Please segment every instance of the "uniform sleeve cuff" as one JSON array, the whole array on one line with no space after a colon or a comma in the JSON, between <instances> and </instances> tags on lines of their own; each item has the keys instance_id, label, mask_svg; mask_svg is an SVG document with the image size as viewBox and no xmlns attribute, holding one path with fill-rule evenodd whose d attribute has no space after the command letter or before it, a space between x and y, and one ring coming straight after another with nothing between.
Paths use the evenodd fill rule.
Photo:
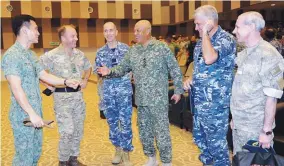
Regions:
<instances>
[{"instance_id":1,"label":"uniform sleeve cuff","mask_svg":"<svg viewBox=\"0 0 284 166\"><path fill-rule=\"evenodd\" d=\"M174 94L183 94L184 92L184 90L182 89L175 89Z\"/></svg>"},{"instance_id":2,"label":"uniform sleeve cuff","mask_svg":"<svg viewBox=\"0 0 284 166\"><path fill-rule=\"evenodd\" d=\"M283 93L283 91L282 90L278 90L273 88L264 88L263 90L264 94L270 97L278 98L278 99L282 97Z\"/></svg>"}]
</instances>

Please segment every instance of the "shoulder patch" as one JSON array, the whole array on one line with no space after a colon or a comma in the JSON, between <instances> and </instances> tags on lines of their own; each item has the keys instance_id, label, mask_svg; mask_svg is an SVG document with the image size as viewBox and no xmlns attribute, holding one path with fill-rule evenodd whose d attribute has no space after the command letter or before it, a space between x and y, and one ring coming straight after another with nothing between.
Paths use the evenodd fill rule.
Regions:
<instances>
[{"instance_id":1,"label":"shoulder patch","mask_svg":"<svg viewBox=\"0 0 284 166\"><path fill-rule=\"evenodd\" d=\"M279 66L278 64L277 66L273 67L270 71L271 75L274 77L275 77L280 74L282 73L282 71Z\"/></svg>"}]
</instances>

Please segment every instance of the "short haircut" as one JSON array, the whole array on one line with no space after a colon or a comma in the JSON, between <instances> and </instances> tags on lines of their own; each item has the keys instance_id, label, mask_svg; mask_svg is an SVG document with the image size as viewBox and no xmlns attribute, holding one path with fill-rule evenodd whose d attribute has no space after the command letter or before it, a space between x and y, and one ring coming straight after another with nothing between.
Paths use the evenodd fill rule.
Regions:
<instances>
[{"instance_id":1,"label":"short haircut","mask_svg":"<svg viewBox=\"0 0 284 166\"><path fill-rule=\"evenodd\" d=\"M114 23L109 21L109 22L104 23L103 27L103 29L105 25L108 24L113 24L115 30L117 30L117 28L115 24Z\"/></svg>"},{"instance_id":2,"label":"short haircut","mask_svg":"<svg viewBox=\"0 0 284 166\"><path fill-rule=\"evenodd\" d=\"M210 5L204 5L202 6L197 8L194 12L194 16L198 16L199 15L204 16L209 19L211 19L215 21L215 23L218 23L218 13L215 7Z\"/></svg>"},{"instance_id":3,"label":"short haircut","mask_svg":"<svg viewBox=\"0 0 284 166\"><path fill-rule=\"evenodd\" d=\"M12 18L12 26L13 34L14 32L15 36L18 36L20 32L20 29L23 27L21 26L25 26L29 27L30 26L30 22L31 20L35 22L35 18L29 15L23 14L22 15L18 15Z\"/></svg>"},{"instance_id":4,"label":"short haircut","mask_svg":"<svg viewBox=\"0 0 284 166\"><path fill-rule=\"evenodd\" d=\"M248 11L250 12L246 12L240 15L239 17L244 17L244 23L245 25L249 25L254 24L256 28L256 30L260 32L265 26L265 22L262 15L260 13L253 11Z\"/></svg>"},{"instance_id":5,"label":"short haircut","mask_svg":"<svg viewBox=\"0 0 284 166\"><path fill-rule=\"evenodd\" d=\"M61 36L63 36L66 30L66 27L70 27L75 29L77 28L73 25L71 24L69 25L63 25L60 27L59 27L57 31L58 31L58 35L60 42L61 40Z\"/></svg>"}]
</instances>

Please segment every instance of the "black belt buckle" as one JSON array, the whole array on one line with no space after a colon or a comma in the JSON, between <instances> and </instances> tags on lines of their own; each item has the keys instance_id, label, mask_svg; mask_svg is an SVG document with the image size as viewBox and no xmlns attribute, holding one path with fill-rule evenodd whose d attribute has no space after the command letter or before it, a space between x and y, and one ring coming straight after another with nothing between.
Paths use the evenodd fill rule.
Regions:
<instances>
[{"instance_id":1,"label":"black belt buckle","mask_svg":"<svg viewBox=\"0 0 284 166\"><path fill-rule=\"evenodd\" d=\"M76 91L80 91L81 90L81 86L79 84L75 90Z\"/></svg>"}]
</instances>

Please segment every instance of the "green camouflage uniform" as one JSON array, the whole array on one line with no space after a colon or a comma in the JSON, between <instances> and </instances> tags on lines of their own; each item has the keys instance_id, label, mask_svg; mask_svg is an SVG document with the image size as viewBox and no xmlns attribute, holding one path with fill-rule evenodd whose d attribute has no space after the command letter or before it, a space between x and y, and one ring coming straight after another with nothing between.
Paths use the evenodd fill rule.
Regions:
<instances>
[{"instance_id":1,"label":"green camouflage uniform","mask_svg":"<svg viewBox=\"0 0 284 166\"><path fill-rule=\"evenodd\" d=\"M156 40L151 40L146 48L139 44L134 45L125 56L122 62L117 66L111 69L110 77L118 77L122 76L126 73L132 71L135 82L135 101L138 108L138 121L140 138L143 145L144 154L150 157L155 156L154 138L156 138L158 149L160 153L160 158L163 163L170 163L172 158L172 149L169 129L168 110L168 101L169 103L168 94L168 74L170 74L174 81L175 89L175 94L181 94L184 92L182 86L182 74L175 58L168 46L161 42Z\"/></svg>"},{"instance_id":2,"label":"green camouflage uniform","mask_svg":"<svg viewBox=\"0 0 284 166\"><path fill-rule=\"evenodd\" d=\"M29 49L26 50L17 40L5 53L2 60L1 64L2 70L6 77L11 75L19 77L21 81L21 86L24 92L29 103L32 107L36 114L42 117L42 99L40 94L39 83L39 73L44 70L39 63L37 58L34 52ZM11 102L9 114L9 117L13 131L15 151L13 162L12 166L36 166L41 155L42 147L42 129L36 129L33 127L27 127L23 125L23 120L29 117L27 113L25 112L17 101L13 93L11 91Z\"/></svg>"}]
</instances>

